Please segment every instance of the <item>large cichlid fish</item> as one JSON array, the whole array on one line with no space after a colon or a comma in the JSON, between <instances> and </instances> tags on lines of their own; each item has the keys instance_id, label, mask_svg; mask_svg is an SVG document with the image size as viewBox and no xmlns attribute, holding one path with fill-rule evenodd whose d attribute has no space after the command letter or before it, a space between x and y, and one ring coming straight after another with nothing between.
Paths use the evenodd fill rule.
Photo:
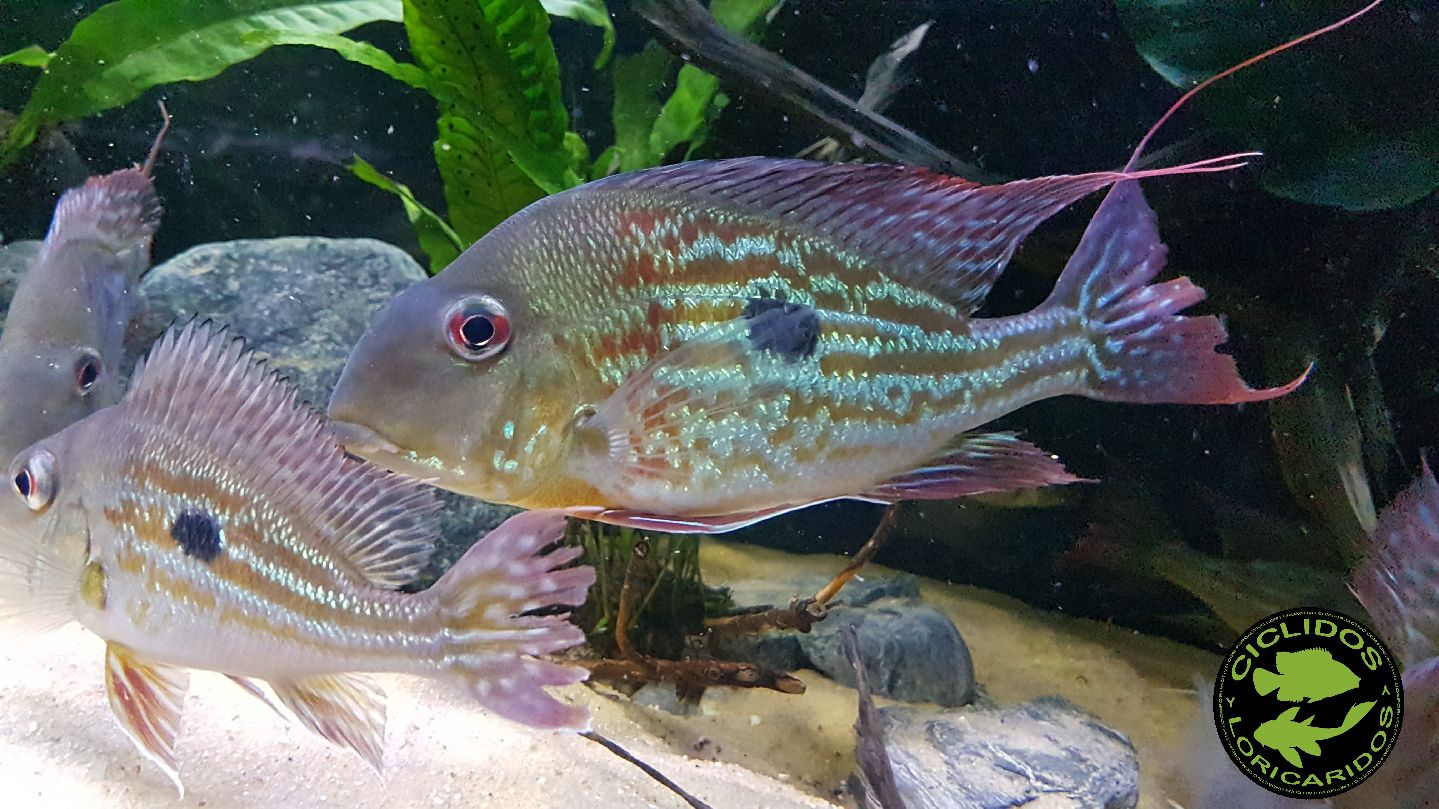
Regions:
<instances>
[{"instance_id":1,"label":"large cichlid fish","mask_svg":"<svg viewBox=\"0 0 1439 809\"><path fill-rule=\"evenodd\" d=\"M559 507L592 519L671 531L725 531L807 504L844 497L881 501L948 497L1075 481L1052 456L1008 434L969 432L1032 401L1067 394L1128 403L1238 403L1279 397L1303 381L1256 391L1242 381L1231 357L1214 352L1227 336L1218 318L1180 316L1205 294L1185 277L1154 284L1167 252L1138 184L1140 177L1231 169L1225 158L1170 169L1133 171L1148 135L1125 170L981 185L910 168L754 158L680 164L606 178L538 201L490 232L441 273L398 294L354 348L328 407L343 444L360 457L482 499L534 508ZM1027 314L993 319L973 316L1018 245L1038 224L1077 199L1112 185L1047 301Z\"/></svg>"},{"instance_id":2,"label":"large cichlid fish","mask_svg":"<svg viewBox=\"0 0 1439 809\"><path fill-rule=\"evenodd\" d=\"M356 345L328 406L346 449L377 463L483 499L534 508L563 507L592 518L671 530L727 530L792 507L845 496L881 500L945 497L1075 480L1051 456L1010 435L966 432L1038 399L1069 393L1122 402L1234 403L1269 398L1292 389L1250 390L1230 359L1212 350L1226 338L1218 319L1175 314L1204 296L1187 278L1150 286L1165 258L1152 215L1133 175L1115 172L978 186L916 169L753 158L677 165L600 180L537 202L485 236L443 272L398 294ZM1021 239L1041 221L1081 196L1115 183L1045 305L1027 314L999 319L972 316Z\"/></svg>"},{"instance_id":3,"label":"large cichlid fish","mask_svg":"<svg viewBox=\"0 0 1439 809\"><path fill-rule=\"evenodd\" d=\"M296 392L220 331L195 323L168 333L136 372L127 397L23 451L9 468L15 493L36 516L24 533L7 525L0 550L0 584L8 611L55 624L75 619L106 641L105 680L113 713L141 751L179 783L174 744L191 668L224 672L257 696L263 693L252 680L263 680L307 728L381 766L385 717L383 692L360 672L402 672L453 680L496 713L541 728L585 727L586 710L557 701L541 687L581 681L585 671L533 658L581 643L583 634L553 609L582 602L595 574L588 566L560 570L580 549L542 550L560 540L565 522L557 511L517 515L480 541L427 591L403 594L433 550L437 503L429 487L346 457L319 416L296 401Z\"/></svg>"}]
</instances>

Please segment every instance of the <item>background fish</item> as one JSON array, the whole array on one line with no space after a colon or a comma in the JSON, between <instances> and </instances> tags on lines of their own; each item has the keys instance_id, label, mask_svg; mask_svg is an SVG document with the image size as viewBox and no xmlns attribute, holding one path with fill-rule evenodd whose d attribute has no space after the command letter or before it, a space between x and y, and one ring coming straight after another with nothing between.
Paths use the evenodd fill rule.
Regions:
<instances>
[{"instance_id":1,"label":"background fish","mask_svg":"<svg viewBox=\"0 0 1439 809\"><path fill-rule=\"evenodd\" d=\"M1439 805L1439 786L1434 779L1436 763L1439 759L1439 568L1439 486L1426 461L1418 478L1379 514L1366 557L1353 573L1352 591L1369 612L1376 630L1403 665L1404 714L1398 739L1387 761L1369 780L1333 801L1341 809L1378 806L1412 809Z\"/></svg>"},{"instance_id":2,"label":"background fish","mask_svg":"<svg viewBox=\"0 0 1439 809\"><path fill-rule=\"evenodd\" d=\"M1253 391L1239 378L1233 360L1212 350L1227 337L1217 318L1177 316L1205 294L1185 278L1149 286L1165 261L1154 218L1135 180L1147 173L1104 172L980 186L916 169L749 158L684 164L607 178L539 201L491 232L439 275L398 294L355 347L329 405L343 444L361 456L482 499L531 507L563 507L592 518L667 530L725 531L803 504L848 496L884 501L955 496L1076 480L1053 457L1011 435L965 432L1037 399L1068 393L1121 402L1237 403L1280 396L1298 384ZM1040 222L1076 199L1114 183L1046 304L1024 315L991 319L972 316L1021 240ZM1159 173L1207 170L1204 163Z\"/></svg>"},{"instance_id":3,"label":"background fish","mask_svg":"<svg viewBox=\"0 0 1439 809\"><path fill-rule=\"evenodd\" d=\"M134 308L132 291L149 264L151 242L162 214L150 173L169 122L168 115L145 163L88 180L83 186L66 191L60 199L39 254L21 277L0 338L0 458L6 466L19 450L120 399L119 376L124 333ZM16 505L5 499L0 515Z\"/></svg>"},{"instance_id":4,"label":"background fish","mask_svg":"<svg viewBox=\"0 0 1439 809\"><path fill-rule=\"evenodd\" d=\"M1355 594L1372 618L1376 629L1404 665L1410 667L1439 655L1439 572L1435 569L1439 554L1439 485L1426 461L1419 477L1380 514L1371 536L1372 544L1365 559L1354 571L1352 585Z\"/></svg>"},{"instance_id":5,"label":"background fish","mask_svg":"<svg viewBox=\"0 0 1439 809\"><path fill-rule=\"evenodd\" d=\"M408 595L393 589L411 582L434 548L436 500L428 487L345 457L319 417L296 401L296 393L222 332L194 323L168 333L136 373L126 398L24 451L10 467L17 494L37 513L37 527L22 540L5 542L5 593L13 607L71 616L107 641L106 684L114 714L140 749L179 783L173 748L190 667L220 671L259 695L249 677L265 681L306 727L380 766L383 751L384 697L380 689L356 671L397 671L455 680L493 711L533 726L558 728L585 727L586 711L557 701L540 687L578 682L585 671L531 658L580 643L584 636L560 616L523 616L528 610L581 603L595 574L587 567L556 570L579 555L578 548L539 553L562 536L563 518L558 512L520 514L480 541L428 591Z\"/></svg>"}]
</instances>

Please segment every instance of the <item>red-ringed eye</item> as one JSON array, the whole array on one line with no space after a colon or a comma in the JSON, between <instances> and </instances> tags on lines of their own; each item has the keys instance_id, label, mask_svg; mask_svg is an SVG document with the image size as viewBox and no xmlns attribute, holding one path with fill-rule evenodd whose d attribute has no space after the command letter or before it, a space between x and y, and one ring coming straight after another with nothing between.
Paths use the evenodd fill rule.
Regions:
<instances>
[{"instance_id":1,"label":"red-ringed eye","mask_svg":"<svg viewBox=\"0 0 1439 809\"><path fill-rule=\"evenodd\" d=\"M39 511L47 507L54 498L55 492L53 469L54 455L46 450L37 450L30 454L17 457L11 467L12 484L15 491L32 511Z\"/></svg>"},{"instance_id":2,"label":"red-ringed eye","mask_svg":"<svg viewBox=\"0 0 1439 809\"><path fill-rule=\"evenodd\" d=\"M74 371L74 376L77 392L81 394L88 394L99 379L102 372L102 363L100 357L87 352L77 360Z\"/></svg>"},{"instance_id":3,"label":"red-ringed eye","mask_svg":"<svg viewBox=\"0 0 1439 809\"><path fill-rule=\"evenodd\" d=\"M511 336L510 322L504 307L496 300L487 296L471 296L461 300L449 309L444 323L447 341L453 351L462 358L469 361L478 361L494 356L504 349Z\"/></svg>"}]
</instances>

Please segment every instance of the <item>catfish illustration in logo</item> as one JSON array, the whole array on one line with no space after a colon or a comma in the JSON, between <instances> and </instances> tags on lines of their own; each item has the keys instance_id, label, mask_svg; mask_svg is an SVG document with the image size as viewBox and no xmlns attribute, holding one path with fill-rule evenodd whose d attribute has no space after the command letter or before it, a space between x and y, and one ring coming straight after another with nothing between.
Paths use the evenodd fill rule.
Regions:
<instances>
[{"instance_id":1,"label":"catfish illustration in logo","mask_svg":"<svg viewBox=\"0 0 1439 809\"><path fill-rule=\"evenodd\" d=\"M1255 731L1253 735L1256 742L1277 751L1290 763L1296 767L1304 767L1297 750L1316 756L1323 755L1317 742L1341 735L1358 723L1375 706L1374 701L1357 704L1350 709L1340 726L1335 728L1315 727L1311 725L1313 717L1308 717L1302 722L1295 722L1299 709L1298 705L1289 709L1278 717L1261 724Z\"/></svg>"}]
</instances>

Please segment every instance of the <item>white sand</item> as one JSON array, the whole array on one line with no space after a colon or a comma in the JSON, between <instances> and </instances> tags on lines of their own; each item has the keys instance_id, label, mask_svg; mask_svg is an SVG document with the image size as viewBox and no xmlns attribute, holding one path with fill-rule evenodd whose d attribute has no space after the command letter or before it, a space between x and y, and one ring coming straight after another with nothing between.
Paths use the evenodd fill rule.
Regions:
<instances>
[{"instance_id":1,"label":"white sand","mask_svg":"<svg viewBox=\"0 0 1439 809\"><path fill-rule=\"evenodd\" d=\"M573 735L534 731L485 712L454 687L417 678L384 675L380 679L390 698L385 776L379 776L353 753L335 747L277 714L217 674L194 673L177 754L187 796L181 801L166 775L139 755L112 718L103 688L102 643L76 625L21 642L8 638L0 658L0 775L5 809L28 807L260 807L368 809L372 807L684 807L678 797L598 745ZM830 804L732 764L690 760L670 752L641 731L615 705L579 686L564 695L590 703L596 710L596 728L714 807L822 807Z\"/></svg>"},{"instance_id":2,"label":"white sand","mask_svg":"<svg viewBox=\"0 0 1439 809\"><path fill-rule=\"evenodd\" d=\"M220 676L199 671L193 675L177 752L188 793L181 803L168 779L135 751L110 714L103 687L102 643L74 625L52 634L0 641L0 780L5 809L68 807L399 807L685 807L678 797L594 743L572 735L537 732L487 713L451 685L397 675L380 678L390 697L385 776L381 777L350 752L335 747L281 717ZM995 593L920 580L924 598L954 619L972 651L978 680L1003 704L1056 693L1088 709L1134 742L1141 765L1141 809L1166 809L1189 798L1178 776L1186 762L1186 731L1201 711L1189 687L1194 675L1211 676L1218 658L1195 649L1097 623L1042 612ZM799 672L810 691L803 696L710 689L692 716L677 716L576 686L561 693L593 707L597 732L614 739L716 809L825 807L853 768L855 693L812 672ZM701 556L707 582L782 581L837 572L846 560L828 555L797 557L752 547L706 541ZM889 575L883 568L869 568L866 576Z\"/></svg>"}]
</instances>

